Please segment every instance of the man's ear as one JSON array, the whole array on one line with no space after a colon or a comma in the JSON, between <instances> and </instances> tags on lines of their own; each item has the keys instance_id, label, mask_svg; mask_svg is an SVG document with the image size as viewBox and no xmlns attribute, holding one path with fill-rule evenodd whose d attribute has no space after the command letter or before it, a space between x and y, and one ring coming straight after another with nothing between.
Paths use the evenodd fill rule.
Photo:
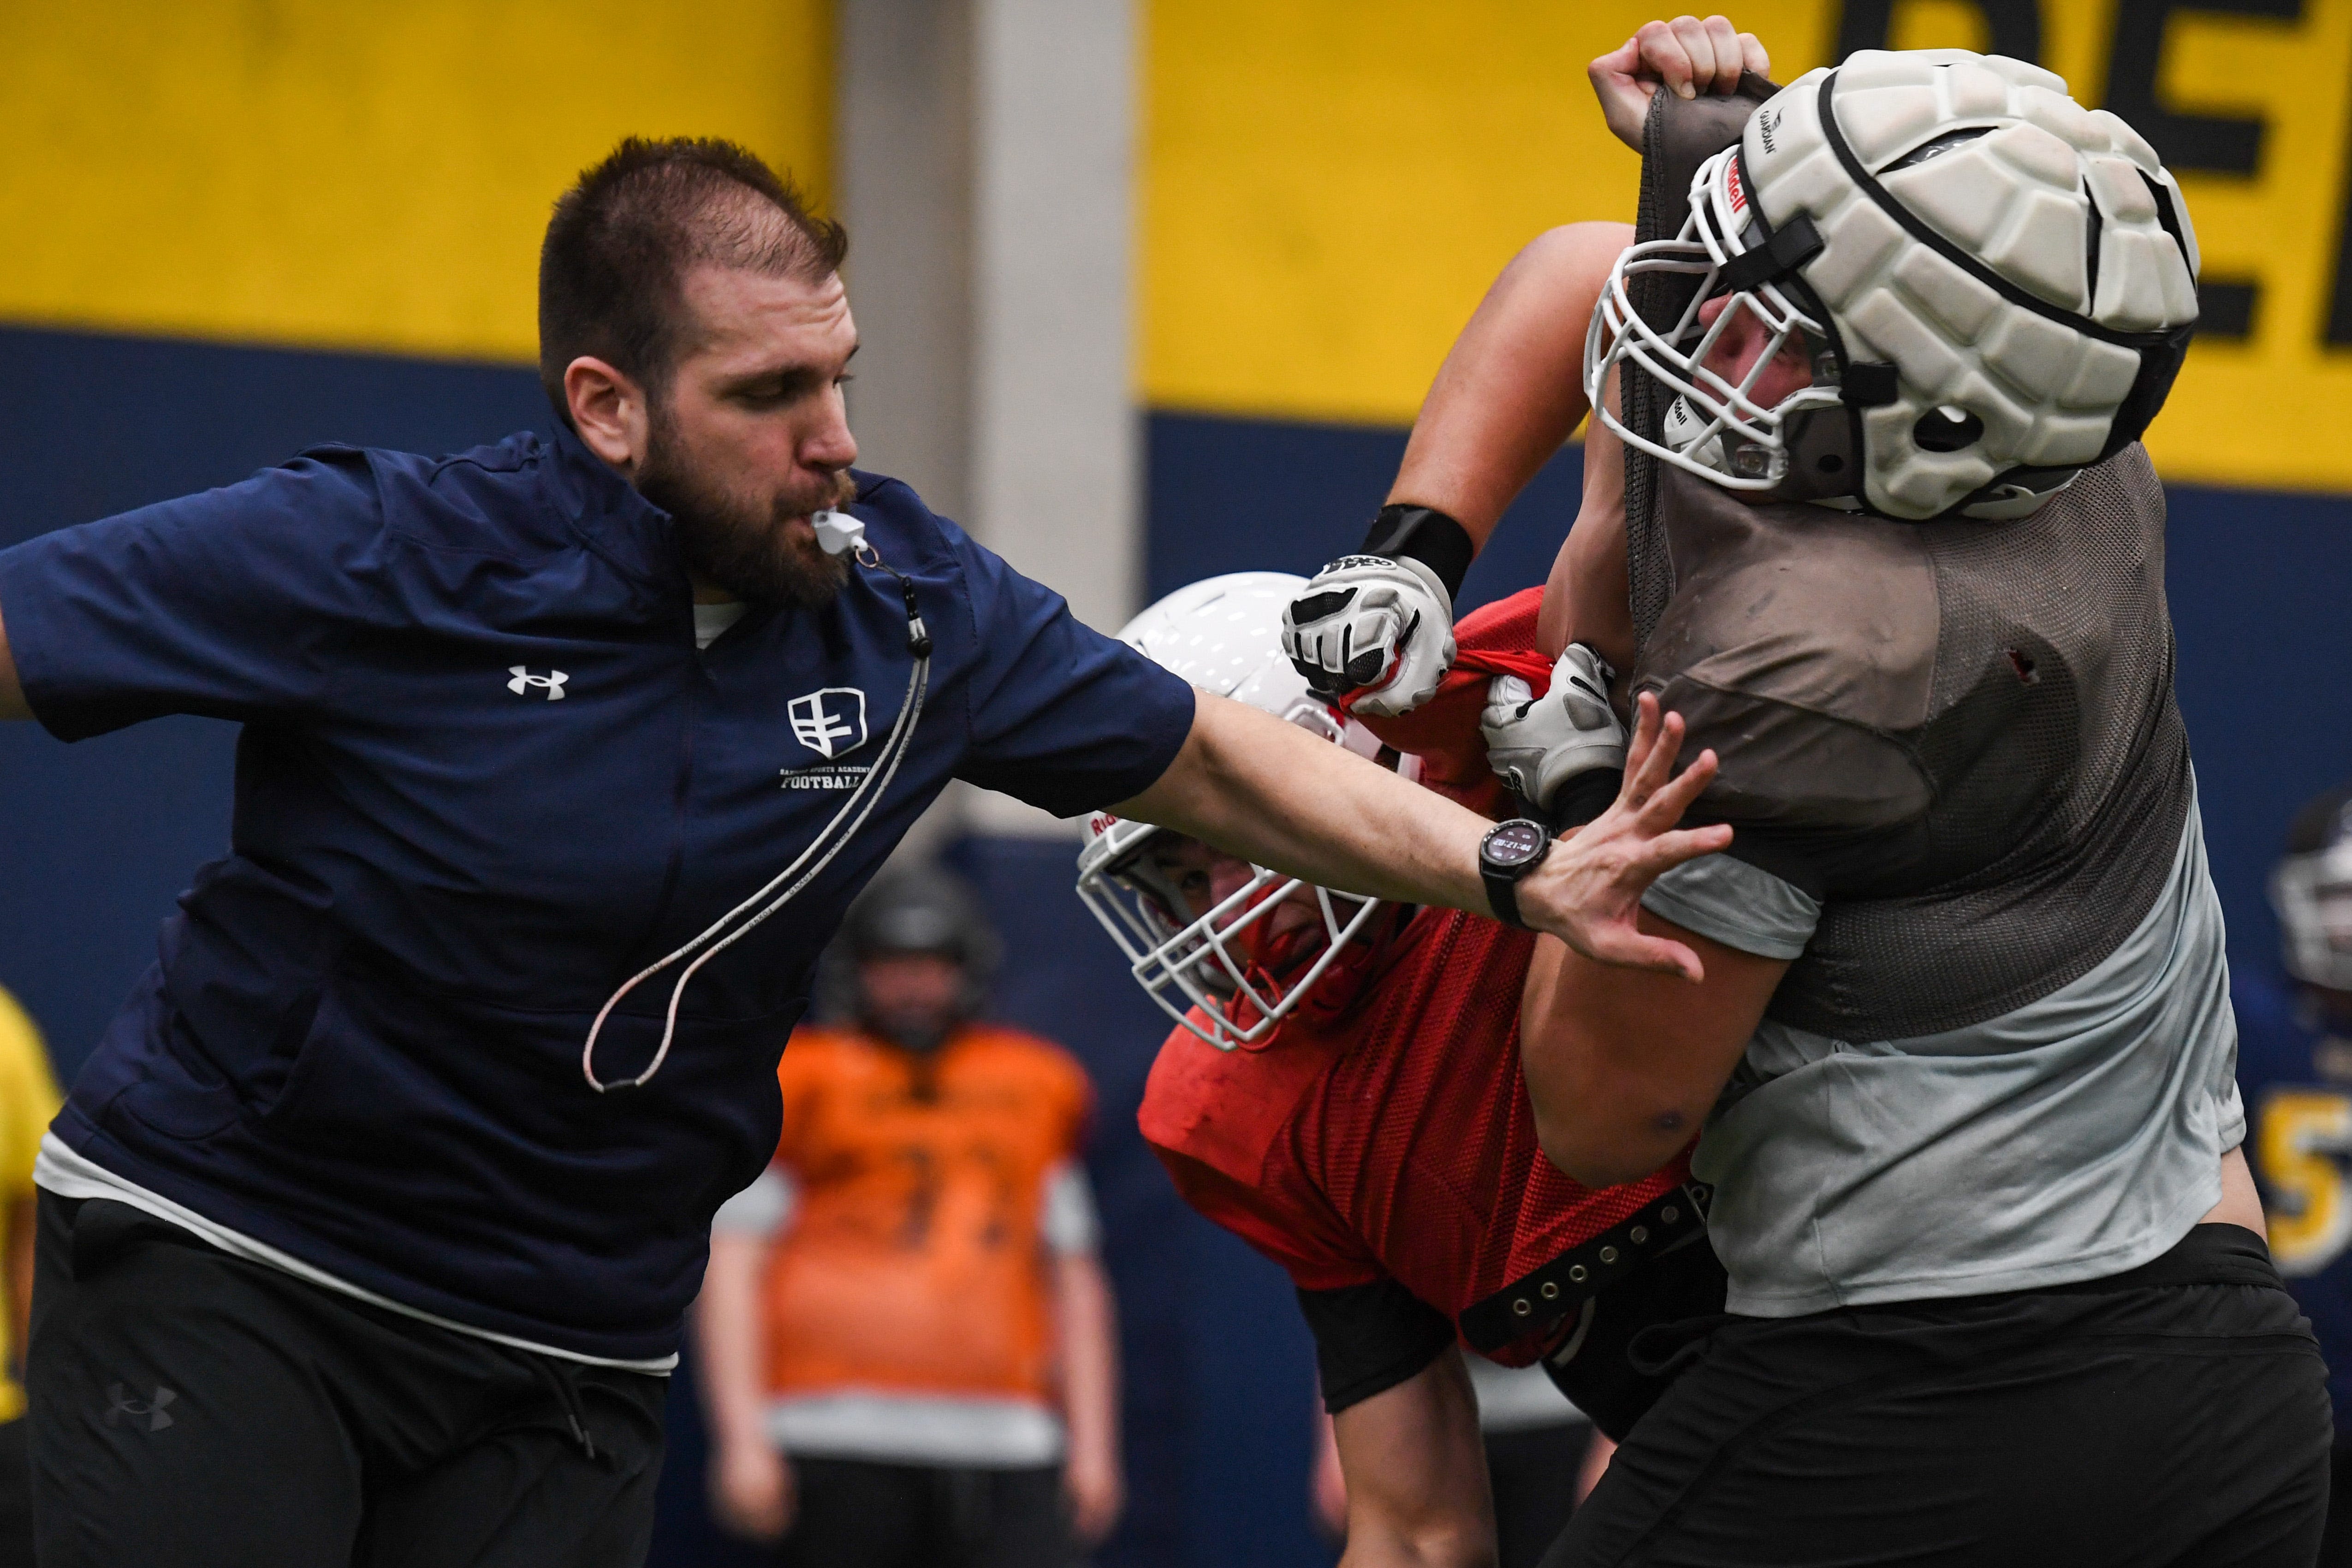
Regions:
<instances>
[{"instance_id":1,"label":"man's ear","mask_svg":"<svg viewBox=\"0 0 2352 1568\"><path fill-rule=\"evenodd\" d=\"M585 355L574 359L566 368L562 384L575 431L590 450L625 475L633 475L647 452L650 408L644 390L634 379L602 359Z\"/></svg>"}]
</instances>

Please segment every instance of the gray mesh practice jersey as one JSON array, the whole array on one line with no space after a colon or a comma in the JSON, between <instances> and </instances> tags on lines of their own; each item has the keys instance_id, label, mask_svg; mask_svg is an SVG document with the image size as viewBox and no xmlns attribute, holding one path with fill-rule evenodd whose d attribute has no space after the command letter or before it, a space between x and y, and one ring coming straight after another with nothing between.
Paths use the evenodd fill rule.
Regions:
<instances>
[{"instance_id":1,"label":"gray mesh practice jersey","mask_svg":"<svg viewBox=\"0 0 2352 1568\"><path fill-rule=\"evenodd\" d=\"M1733 1310L1775 1316L1848 1303L1993 1292L2117 1273L2166 1250L2219 1198L2218 1157L2242 1136L2220 913L2205 864L2184 727L2172 695L2173 642L2164 591L2164 494L2137 444L2088 469L2028 519L1893 521L1804 504L1750 504L1683 470L1627 455L1627 551L1639 652L1627 681L1686 719L1685 756L1712 746L1722 772L1691 815L1736 828L1728 854L1663 878L1644 904L1688 929L1791 964L1702 1140L1697 1168L1719 1188L1711 1230L1732 1278ZM1689 165L1733 136L1747 107L1720 101L1675 131L1673 104L1653 117L1641 233L1674 232ZM1655 402L1628 379L1628 416L1654 419Z\"/></svg>"},{"instance_id":2,"label":"gray mesh practice jersey","mask_svg":"<svg viewBox=\"0 0 2352 1568\"><path fill-rule=\"evenodd\" d=\"M1675 590L1642 648L1631 679L1689 724L1688 754L1714 746L1723 769L1693 816L1735 826L1733 855L1774 873L1820 901L1820 923L1770 1005L1774 1021L1845 1039L1932 1034L2000 1016L2084 973L2138 925L2168 875L2191 795L2185 731L2172 696L2172 642L2163 588L2163 492L2137 446L2089 470L2029 519L1900 523L1805 505L1754 506L1676 468L1658 476L1660 537L1672 552Z\"/></svg>"}]
</instances>

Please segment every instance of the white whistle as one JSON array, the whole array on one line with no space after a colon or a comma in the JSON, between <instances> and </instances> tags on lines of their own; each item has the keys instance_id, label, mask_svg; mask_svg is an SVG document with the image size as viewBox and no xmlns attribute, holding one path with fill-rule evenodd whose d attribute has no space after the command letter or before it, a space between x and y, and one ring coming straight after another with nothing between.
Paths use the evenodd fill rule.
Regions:
<instances>
[{"instance_id":1,"label":"white whistle","mask_svg":"<svg viewBox=\"0 0 2352 1568\"><path fill-rule=\"evenodd\" d=\"M819 546L827 555L839 556L856 551L865 545L865 525L861 521L845 512L828 509L814 513L811 520Z\"/></svg>"}]
</instances>

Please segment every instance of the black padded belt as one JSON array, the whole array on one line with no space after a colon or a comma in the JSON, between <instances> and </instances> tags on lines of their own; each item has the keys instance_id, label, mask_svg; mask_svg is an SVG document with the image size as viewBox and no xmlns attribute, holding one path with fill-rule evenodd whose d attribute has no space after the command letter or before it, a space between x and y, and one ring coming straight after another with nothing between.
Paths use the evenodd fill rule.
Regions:
<instances>
[{"instance_id":1,"label":"black padded belt","mask_svg":"<svg viewBox=\"0 0 2352 1568\"><path fill-rule=\"evenodd\" d=\"M1463 1310L1459 1318L1462 1337L1474 1350L1488 1353L1532 1333L1551 1328L1629 1272L1703 1229L1710 1188L1692 1182L1664 1194L1617 1225L1584 1241L1497 1292Z\"/></svg>"}]
</instances>

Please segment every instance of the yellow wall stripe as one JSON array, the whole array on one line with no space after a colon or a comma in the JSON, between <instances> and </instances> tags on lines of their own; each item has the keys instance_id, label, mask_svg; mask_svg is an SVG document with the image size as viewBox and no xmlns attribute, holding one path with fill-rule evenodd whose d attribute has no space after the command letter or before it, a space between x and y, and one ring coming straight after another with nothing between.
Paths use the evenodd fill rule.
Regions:
<instances>
[{"instance_id":1,"label":"yellow wall stripe","mask_svg":"<svg viewBox=\"0 0 2352 1568\"><path fill-rule=\"evenodd\" d=\"M81 4L0 7L0 318L50 324L509 360L535 356L535 258L549 205L572 176L625 133L723 135L741 140L824 193L829 156L832 58L830 0L706 0L677 5L580 0L85 0Z\"/></svg>"},{"instance_id":2,"label":"yellow wall stripe","mask_svg":"<svg viewBox=\"0 0 2352 1568\"><path fill-rule=\"evenodd\" d=\"M1587 60L1621 42L1657 7L1612 0L1565 6L1555 0L1150 0L1142 211L1140 393L1153 405L1237 415L1399 424L1410 420L1445 348L1497 269L1524 241L1557 222L1633 214L1637 160L1604 131L1582 74ZM2184 174L2210 278L2259 284L2253 338L2242 344L2200 342L2149 442L2168 477L2220 482L2352 489L2352 440L2319 430L2352 403L2352 346L2323 343L2347 200L2344 153L2352 109L2352 0L2305 0L2299 23L2179 13L2165 37L2158 91L2175 112L2267 116L2265 153L2254 177ZM2100 102L2116 21L2116 0L2042 0L2043 63L2065 75L2086 102ZM1832 53L1839 18L1835 0L1762 0L1737 16L1769 45L1779 79L1791 79ZM1966 0L1905 0L1895 7L1890 40L1899 47L1986 46L1985 16Z\"/></svg>"}]
</instances>

